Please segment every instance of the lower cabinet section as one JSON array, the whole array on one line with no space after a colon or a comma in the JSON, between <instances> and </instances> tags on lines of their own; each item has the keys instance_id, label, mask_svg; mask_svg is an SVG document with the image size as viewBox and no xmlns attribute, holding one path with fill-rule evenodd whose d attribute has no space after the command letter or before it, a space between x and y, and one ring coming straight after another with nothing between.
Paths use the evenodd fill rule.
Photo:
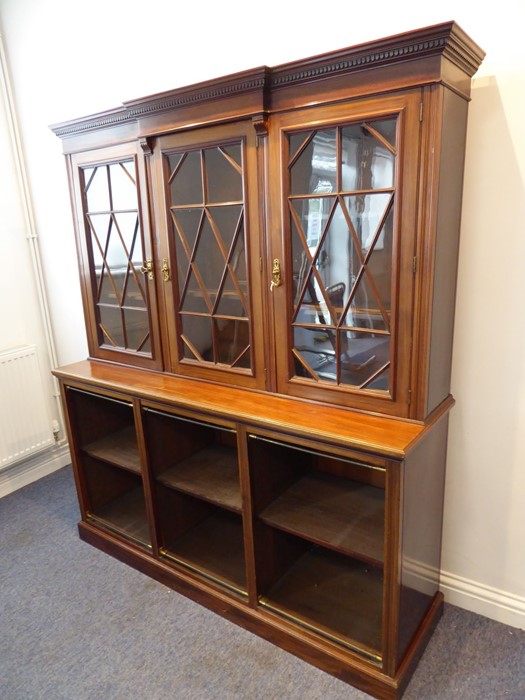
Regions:
<instances>
[{"instance_id":1,"label":"lower cabinet section","mask_svg":"<svg viewBox=\"0 0 525 700\"><path fill-rule=\"evenodd\" d=\"M422 426L403 452L371 439L360 447L358 417L347 411L348 428L310 434L297 423L297 430L260 418L254 406L253 413L212 410L208 404L169 401L119 384L112 388L61 378L82 517L80 532L84 539L290 651L379 698L399 698L442 608L438 582L446 423L446 411L429 426ZM396 421L380 419L384 424L394 430Z\"/></svg>"}]
</instances>

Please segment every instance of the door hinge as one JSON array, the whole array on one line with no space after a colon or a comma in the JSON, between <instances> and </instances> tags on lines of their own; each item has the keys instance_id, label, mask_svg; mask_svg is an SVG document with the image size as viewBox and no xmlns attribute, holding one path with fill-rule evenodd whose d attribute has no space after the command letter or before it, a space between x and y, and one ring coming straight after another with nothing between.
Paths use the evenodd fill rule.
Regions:
<instances>
[{"instance_id":1,"label":"door hinge","mask_svg":"<svg viewBox=\"0 0 525 700\"><path fill-rule=\"evenodd\" d=\"M415 275L417 268L417 256L414 256L413 259L413 272Z\"/></svg>"},{"instance_id":2,"label":"door hinge","mask_svg":"<svg viewBox=\"0 0 525 700\"><path fill-rule=\"evenodd\" d=\"M412 391L410 387L408 390L408 397L407 404L410 405L411 403L411 399Z\"/></svg>"},{"instance_id":3,"label":"door hinge","mask_svg":"<svg viewBox=\"0 0 525 700\"><path fill-rule=\"evenodd\" d=\"M259 269L262 274L263 268L263 260L261 256L259 259Z\"/></svg>"},{"instance_id":4,"label":"door hinge","mask_svg":"<svg viewBox=\"0 0 525 700\"><path fill-rule=\"evenodd\" d=\"M419 117L419 121L422 122L423 120L423 102L420 102L420 108Z\"/></svg>"}]
</instances>

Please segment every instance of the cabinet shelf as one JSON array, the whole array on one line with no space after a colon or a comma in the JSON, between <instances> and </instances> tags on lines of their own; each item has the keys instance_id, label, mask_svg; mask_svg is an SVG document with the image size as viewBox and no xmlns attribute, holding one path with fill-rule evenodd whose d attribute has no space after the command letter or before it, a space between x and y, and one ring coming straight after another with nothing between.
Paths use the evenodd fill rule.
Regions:
<instances>
[{"instance_id":1,"label":"cabinet shelf","mask_svg":"<svg viewBox=\"0 0 525 700\"><path fill-rule=\"evenodd\" d=\"M197 497L240 514L242 506L237 457L236 451L231 447L213 444L193 454L161 474L158 478L160 482L169 487Z\"/></svg>"},{"instance_id":2,"label":"cabinet shelf","mask_svg":"<svg viewBox=\"0 0 525 700\"><path fill-rule=\"evenodd\" d=\"M363 654L368 658L380 664L381 658L383 576L381 570L319 548L314 548L302 556L269 591L260 601L262 605L293 621Z\"/></svg>"},{"instance_id":3,"label":"cabinet shelf","mask_svg":"<svg viewBox=\"0 0 525 700\"><path fill-rule=\"evenodd\" d=\"M150 547L150 538L144 496L142 488L137 488L95 509L89 513L89 519L99 523L105 527L125 536L135 542Z\"/></svg>"},{"instance_id":4,"label":"cabinet shelf","mask_svg":"<svg viewBox=\"0 0 525 700\"><path fill-rule=\"evenodd\" d=\"M111 433L96 440L85 446L83 450L86 454L109 463L116 466L121 467L137 474L141 473L140 459L138 451L135 429L131 426L127 426L121 430Z\"/></svg>"},{"instance_id":5,"label":"cabinet shelf","mask_svg":"<svg viewBox=\"0 0 525 700\"><path fill-rule=\"evenodd\" d=\"M321 473L317 473L303 477L269 505L259 516L262 522L290 533L295 534L339 552L356 556L377 566L381 566L384 560L384 491L379 488Z\"/></svg>"},{"instance_id":6,"label":"cabinet shelf","mask_svg":"<svg viewBox=\"0 0 525 700\"><path fill-rule=\"evenodd\" d=\"M216 510L169 545L161 550L164 557L181 564L202 575L241 594L246 595L246 578L242 523L241 518L227 512Z\"/></svg>"}]
</instances>

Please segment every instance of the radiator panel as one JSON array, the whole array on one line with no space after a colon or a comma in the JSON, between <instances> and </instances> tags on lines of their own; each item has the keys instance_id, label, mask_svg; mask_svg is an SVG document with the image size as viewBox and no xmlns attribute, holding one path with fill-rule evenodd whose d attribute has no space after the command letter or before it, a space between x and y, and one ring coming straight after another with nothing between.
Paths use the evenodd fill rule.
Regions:
<instances>
[{"instance_id":1,"label":"radiator panel","mask_svg":"<svg viewBox=\"0 0 525 700\"><path fill-rule=\"evenodd\" d=\"M0 470L25 459L53 444L54 439L50 414L44 391L44 384L39 365L36 345L28 345L0 352Z\"/></svg>"}]
</instances>

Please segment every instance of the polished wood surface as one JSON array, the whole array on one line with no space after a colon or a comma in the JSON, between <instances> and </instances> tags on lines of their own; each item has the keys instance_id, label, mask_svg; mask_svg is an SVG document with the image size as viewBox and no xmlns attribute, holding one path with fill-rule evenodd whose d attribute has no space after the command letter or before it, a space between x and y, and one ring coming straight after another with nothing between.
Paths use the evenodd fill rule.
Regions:
<instances>
[{"instance_id":1,"label":"polished wood surface","mask_svg":"<svg viewBox=\"0 0 525 700\"><path fill-rule=\"evenodd\" d=\"M224 507L236 512L240 512L242 507L239 479L238 463L237 456L230 448L215 445L200 450L161 474L157 479L165 485L190 494Z\"/></svg>"},{"instance_id":2,"label":"polished wood surface","mask_svg":"<svg viewBox=\"0 0 525 700\"><path fill-rule=\"evenodd\" d=\"M121 430L102 437L94 442L90 443L83 448L85 452L89 455L140 474L141 469L136 436L134 428L130 426Z\"/></svg>"},{"instance_id":3,"label":"polished wood surface","mask_svg":"<svg viewBox=\"0 0 525 700\"><path fill-rule=\"evenodd\" d=\"M402 459L411 444L421 436L426 428L421 424L330 407L325 405L292 400L281 396L245 391L231 387L218 387L212 384L121 366L87 360L57 369L55 375L64 379L82 384L103 387L147 399L165 402L170 405L221 415L259 426L339 443L345 446Z\"/></svg>"}]
</instances>

